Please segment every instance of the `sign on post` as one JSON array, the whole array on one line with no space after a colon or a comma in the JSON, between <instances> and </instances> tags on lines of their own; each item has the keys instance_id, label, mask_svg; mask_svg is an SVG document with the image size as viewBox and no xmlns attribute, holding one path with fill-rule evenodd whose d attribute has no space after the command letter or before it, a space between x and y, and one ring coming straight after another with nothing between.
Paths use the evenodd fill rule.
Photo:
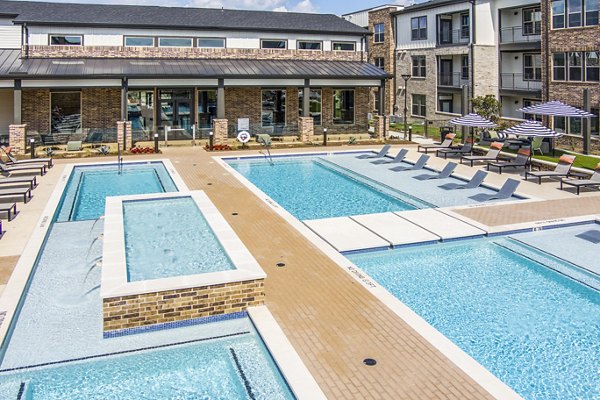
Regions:
<instances>
[{"instance_id":1,"label":"sign on post","mask_svg":"<svg viewBox=\"0 0 600 400\"><path fill-rule=\"evenodd\" d=\"M249 132L245 131L242 131L238 133L237 138L238 141L244 144L248 142L250 140L250 136Z\"/></svg>"}]
</instances>

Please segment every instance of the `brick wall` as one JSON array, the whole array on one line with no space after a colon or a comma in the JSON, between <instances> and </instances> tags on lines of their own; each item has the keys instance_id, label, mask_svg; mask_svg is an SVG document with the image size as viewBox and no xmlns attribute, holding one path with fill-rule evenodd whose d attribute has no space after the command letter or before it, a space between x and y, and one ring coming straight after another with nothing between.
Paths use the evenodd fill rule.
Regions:
<instances>
[{"instance_id":1,"label":"brick wall","mask_svg":"<svg viewBox=\"0 0 600 400\"><path fill-rule=\"evenodd\" d=\"M310 60L360 61L364 56L363 52L298 50L292 49L283 50L269 49L230 49L193 48L139 47L109 46L62 46L30 45L28 51L29 58L141 58L164 59L246 59L269 60L283 59ZM25 55L25 46L22 51Z\"/></svg>"},{"instance_id":2,"label":"brick wall","mask_svg":"<svg viewBox=\"0 0 600 400\"><path fill-rule=\"evenodd\" d=\"M229 134L231 135L237 132L237 118L249 118L251 129L255 127L259 127L261 122L261 89L257 87L245 88L230 88L225 88L225 117L229 122Z\"/></svg>"},{"instance_id":3,"label":"brick wall","mask_svg":"<svg viewBox=\"0 0 600 400\"><path fill-rule=\"evenodd\" d=\"M355 123L352 125L347 125L333 124L333 88L322 88L322 127L316 129L315 134L322 134L322 128L328 128L328 134L345 133L366 133L368 130L368 121L367 114L369 111L370 89L366 87L355 88L354 100L355 102Z\"/></svg>"},{"instance_id":4,"label":"brick wall","mask_svg":"<svg viewBox=\"0 0 600 400\"><path fill-rule=\"evenodd\" d=\"M121 118L121 90L118 88L91 88L89 89L82 89L82 120L83 128L114 128L116 124Z\"/></svg>"},{"instance_id":5,"label":"brick wall","mask_svg":"<svg viewBox=\"0 0 600 400\"><path fill-rule=\"evenodd\" d=\"M374 33L374 25L380 23L384 24L384 43L374 43L374 35L369 36L368 52L368 62L374 64L376 58L384 58L384 68L387 73L393 74L394 70L394 54L395 42L393 33L391 12L396 11L396 6L375 11L369 12L369 31ZM385 88L386 94L385 106L383 109L386 114L394 114L393 110L395 93L392 78L386 82ZM375 109L375 96L373 93L370 103L369 110L372 111ZM376 93L376 90L371 91Z\"/></svg>"},{"instance_id":6,"label":"brick wall","mask_svg":"<svg viewBox=\"0 0 600 400\"><path fill-rule=\"evenodd\" d=\"M22 94L22 122L27 125L28 132L36 131L40 133L48 133L50 130L50 91L47 89L23 89Z\"/></svg>"},{"instance_id":7,"label":"brick wall","mask_svg":"<svg viewBox=\"0 0 600 400\"><path fill-rule=\"evenodd\" d=\"M171 322L238 312L243 311L252 306L262 305L264 301L264 279L254 280L167 291L103 299L103 321L104 331L108 331Z\"/></svg>"},{"instance_id":8,"label":"brick wall","mask_svg":"<svg viewBox=\"0 0 600 400\"><path fill-rule=\"evenodd\" d=\"M473 58L474 62L473 72L474 76L474 96L481 96L492 95L499 99L498 86L499 85L498 64L499 60L496 46L491 46L475 45L473 50L474 54Z\"/></svg>"}]
</instances>

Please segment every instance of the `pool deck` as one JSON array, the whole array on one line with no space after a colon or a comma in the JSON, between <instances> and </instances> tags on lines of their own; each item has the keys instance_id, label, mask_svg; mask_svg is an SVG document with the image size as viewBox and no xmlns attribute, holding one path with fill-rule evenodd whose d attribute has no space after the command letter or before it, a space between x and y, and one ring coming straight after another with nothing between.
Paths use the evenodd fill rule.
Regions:
<instances>
[{"instance_id":1,"label":"pool deck","mask_svg":"<svg viewBox=\"0 0 600 400\"><path fill-rule=\"evenodd\" d=\"M223 153L209 154L199 147L169 147L159 156L130 156L125 159L169 158L191 190L204 190L268 275L266 283L266 305L328 398L335 399L385 398L390 399L484 399L493 397L355 279L227 171L221 168L212 156L248 155L257 152ZM519 188L519 194L536 197L540 201L526 201L459 209L455 213L485 226L502 226L600 214L600 191L584 192L579 196L557 189L558 182L539 184L523 182ZM40 179L40 186L34 190L34 198L26 205L19 203L21 214L11 222L3 221L7 233L0 241L0 286L25 245L36 224L65 164L90 160L58 160L48 174ZM485 181L498 186L514 173L490 173ZM432 157L430 164L439 169L445 165L445 160ZM470 177L474 170L460 165L456 172ZM361 363L364 358L376 358L377 366L369 367ZM323 151L323 147L295 151ZM283 269L275 266L280 262L287 264ZM353 146L338 150L361 149ZM115 157L106 157L105 161L114 161ZM286 151L274 149L273 154Z\"/></svg>"}]
</instances>

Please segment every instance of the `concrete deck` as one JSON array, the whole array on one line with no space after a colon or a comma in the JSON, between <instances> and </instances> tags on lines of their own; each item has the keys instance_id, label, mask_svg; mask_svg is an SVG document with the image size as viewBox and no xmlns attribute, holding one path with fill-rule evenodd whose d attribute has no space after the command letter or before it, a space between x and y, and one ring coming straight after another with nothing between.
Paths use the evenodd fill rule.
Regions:
<instances>
[{"instance_id":1,"label":"concrete deck","mask_svg":"<svg viewBox=\"0 0 600 400\"><path fill-rule=\"evenodd\" d=\"M166 148L160 158L169 157L191 190L204 190L266 272L266 305L329 399L485 399L493 397L449 360L352 277L229 173L222 169L202 148L174 148ZM541 202L518 202L457 210L458 214L485 225L504 225L544 219L600 214L600 192L588 192L579 197L567 192L560 192L552 182L539 186L535 184L520 185L520 193L553 200ZM20 209L23 213L5 226L7 233L0 241L0 263L6 265L14 264L14 257L19 255L36 223L64 164L84 160L59 160L47 176L42 177L31 202ZM491 174L487 180L501 184L510 174ZM368 356L379 361L375 367L365 366L361 361ZM431 165L438 168L444 164L443 160L432 157ZM152 156L131 156L126 159L159 158ZM280 262L287 264L283 269L275 266ZM323 150L312 148L305 151ZM221 155L234 155L230 152Z\"/></svg>"}]
</instances>

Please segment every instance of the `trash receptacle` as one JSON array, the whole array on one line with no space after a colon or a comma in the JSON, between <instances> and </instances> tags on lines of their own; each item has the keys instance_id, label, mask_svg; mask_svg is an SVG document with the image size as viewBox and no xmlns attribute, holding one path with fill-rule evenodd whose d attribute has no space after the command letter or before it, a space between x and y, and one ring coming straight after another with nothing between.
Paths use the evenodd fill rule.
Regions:
<instances>
[{"instance_id":1,"label":"trash receptacle","mask_svg":"<svg viewBox=\"0 0 600 400\"><path fill-rule=\"evenodd\" d=\"M441 140L442 142L444 141L447 134L452 133L454 132L454 128L450 126L444 126L440 127Z\"/></svg>"}]
</instances>

